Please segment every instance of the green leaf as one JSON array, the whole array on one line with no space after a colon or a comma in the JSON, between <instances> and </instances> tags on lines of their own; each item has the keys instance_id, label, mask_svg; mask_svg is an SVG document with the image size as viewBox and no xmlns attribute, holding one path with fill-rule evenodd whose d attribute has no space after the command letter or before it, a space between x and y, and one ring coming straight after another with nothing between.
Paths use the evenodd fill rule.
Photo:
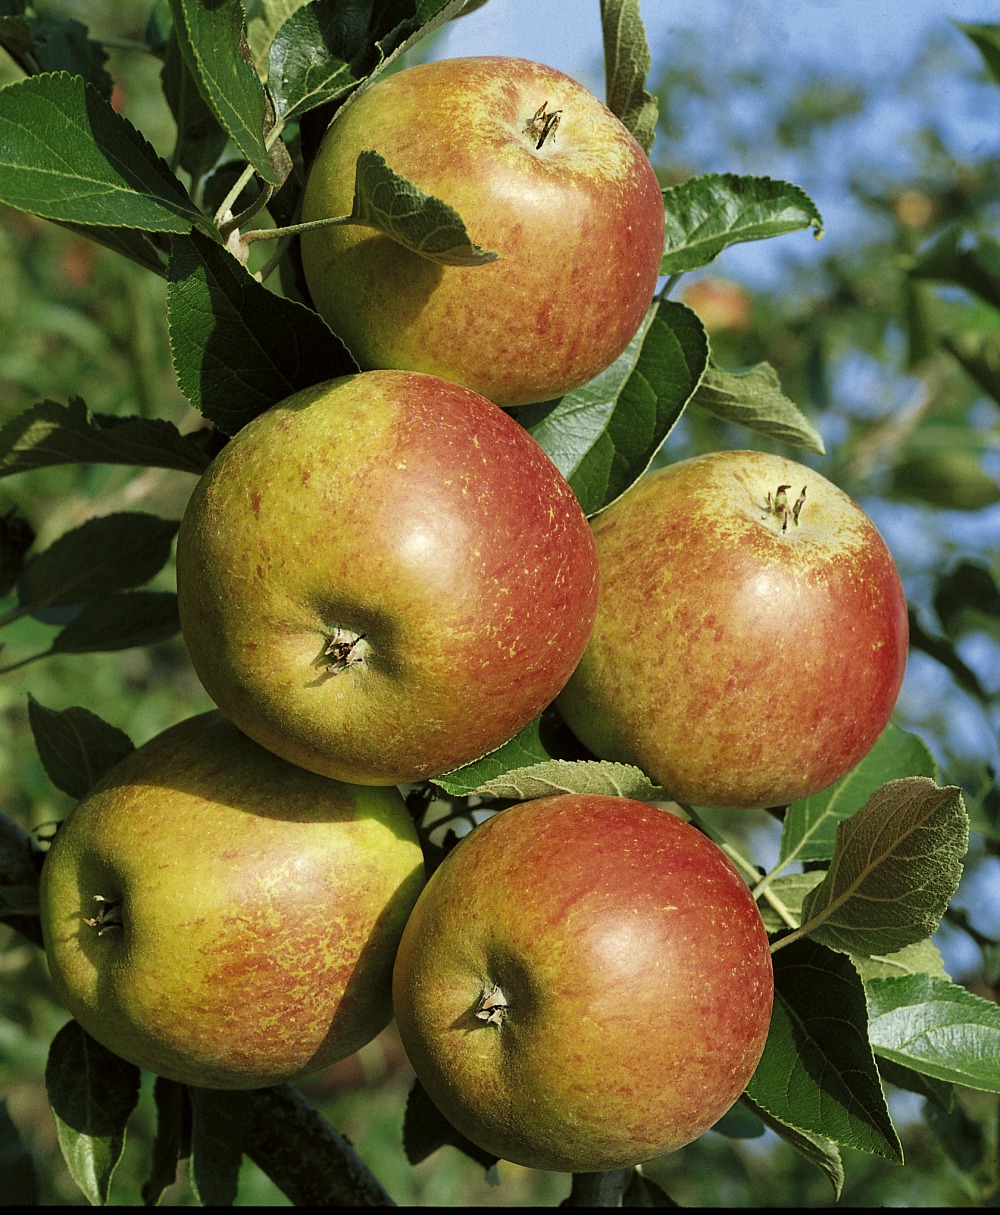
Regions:
<instances>
[{"instance_id":1,"label":"green leaf","mask_svg":"<svg viewBox=\"0 0 1000 1215\"><path fill-rule=\"evenodd\" d=\"M995 82L1000 83L1000 24L981 24L954 22L957 27L970 38L979 50L983 58L986 68L993 77Z\"/></svg>"},{"instance_id":2,"label":"green leaf","mask_svg":"<svg viewBox=\"0 0 1000 1215\"><path fill-rule=\"evenodd\" d=\"M417 1165L443 1146L454 1146L489 1171L496 1165L498 1158L480 1148L467 1139L444 1117L434 1104L419 1081L414 1080L407 1099L402 1132L404 1150L410 1165Z\"/></svg>"},{"instance_id":3,"label":"green leaf","mask_svg":"<svg viewBox=\"0 0 1000 1215\"><path fill-rule=\"evenodd\" d=\"M653 146L658 112L658 101L645 87L651 64L651 58L639 7L638 0L601 0L601 12L605 66L606 104L634 136L647 155Z\"/></svg>"},{"instance_id":4,"label":"green leaf","mask_svg":"<svg viewBox=\"0 0 1000 1215\"><path fill-rule=\"evenodd\" d=\"M187 1085L156 1076L153 1092L156 1115L156 1128L153 1143L150 1175L142 1187L142 1199L145 1206L157 1206L164 1191L175 1182L179 1161L191 1155L191 1102Z\"/></svg>"},{"instance_id":5,"label":"green leaf","mask_svg":"<svg viewBox=\"0 0 1000 1215\"><path fill-rule=\"evenodd\" d=\"M86 796L106 773L133 750L133 744L127 735L85 708L73 707L63 710L48 709L29 694L28 703L28 717L37 750L45 772L56 787L78 800Z\"/></svg>"},{"instance_id":6,"label":"green leaf","mask_svg":"<svg viewBox=\"0 0 1000 1215\"><path fill-rule=\"evenodd\" d=\"M660 1185L642 1173L639 1167L631 1169L631 1174L625 1186L621 1206L626 1207L645 1207L649 1208L674 1207L679 1206Z\"/></svg>"},{"instance_id":7,"label":"green leaf","mask_svg":"<svg viewBox=\"0 0 1000 1215\"><path fill-rule=\"evenodd\" d=\"M376 229L414 253L443 265L473 267L499 260L496 252L483 249L473 243L458 212L448 204L424 191L390 168L383 157L373 149L359 152L356 164L355 190L350 220Z\"/></svg>"},{"instance_id":8,"label":"green leaf","mask_svg":"<svg viewBox=\"0 0 1000 1215\"><path fill-rule=\"evenodd\" d=\"M694 311L672 300L653 303L641 328L620 357L593 380L557 401L519 409L519 419L536 439L569 482L588 516L599 512L620 496L643 474L676 423L699 383L708 360L708 338Z\"/></svg>"},{"instance_id":9,"label":"green leaf","mask_svg":"<svg viewBox=\"0 0 1000 1215\"><path fill-rule=\"evenodd\" d=\"M55 1119L58 1142L71 1175L91 1205L107 1205L112 1176L124 1149L126 1124L138 1101L140 1085L140 1069L119 1058L95 1041L74 1021L69 1021L56 1035L50 1047L45 1075L46 1088Z\"/></svg>"},{"instance_id":10,"label":"green leaf","mask_svg":"<svg viewBox=\"0 0 1000 1215\"><path fill-rule=\"evenodd\" d=\"M1000 239L986 234L975 234L954 223L946 229L918 254L910 271L917 277L947 282L957 285L980 297L995 308L1000 308Z\"/></svg>"},{"instance_id":11,"label":"green leaf","mask_svg":"<svg viewBox=\"0 0 1000 1215\"><path fill-rule=\"evenodd\" d=\"M0 1175L3 1179L3 1204L13 1207L33 1206L38 1204L38 1187L34 1164L30 1151L22 1139L9 1114L6 1100L0 1100Z\"/></svg>"},{"instance_id":12,"label":"green leaf","mask_svg":"<svg viewBox=\"0 0 1000 1215\"><path fill-rule=\"evenodd\" d=\"M238 1093L202 1088L191 1087L189 1091L192 1111L191 1158L191 1180L196 1195L203 1206L233 1206L237 1196L239 1173L247 1135L248 1109L245 1101Z\"/></svg>"},{"instance_id":13,"label":"green leaf","mask_svg":"<svg viewBox=\"0 0 1000 1215\"><path fill-rule=\"evenodd\" d=\"M833 855L837 825L862 807L874 791L890 780L910 776L938 777L937 766L930 751L921 739L890 723L867 755L838 782L817 794L792 804L786 813L780 845L779 860L781 868L794 861L829 860Z\"/></svg>"},{"instance_id":14,"label":"green leaf","mask_svg":"<svg viewBox=\"0 0 1000 1215\"><path fill-rule=\"evenodd\" d=\"M977 451L940 450L903 456L892 466L891 493L899 499L919 502L946 509L972 511L985 509L1000 502L1000 483L983 468Z\"/></svg>"},{"instance_id":15,"label":"green leaf","mask_svg":"<svg viewBox=\"0 0 1000 1215\"><path fill-rule=\"evenodd\" d=\"M811 199L798 187L768 178L732 175L710 174L689 180L663 191L666 218L665 249L660 273L671 275L696 269L710 263L729 245L772 237L800 229L814 228L818 238L823 232L822 219Z\"/></svg>"},{"instance_id":16,"label":"green leaf","mask_svg":"<svg viewBox=\"0 0 1000 1215\"><path fill-rule=\"evenodd\" d=\"M954 563L942 576L934 593L933 602L934 608L946 632L953 635L965 624L976 622L967 618L967 613L980 616L988 620L1000 618L1000 587L991 569L980 561L963 558Z\"/></svg>"},{"instance_id":17,"label":"green leaf","mask_svg":"<svg viewBox=\"0 0 1000 1215\"><path fill-rule=\"evenodd\" d=\"M667 797L663 789L653 784L641 770L634 766L609 761L553 759L513 770L485 782L471 792L481 795L516 800L526 800L563 793L596 794L647 800Z\"/></svg>"},{"instance_id":18,"label":"green leaf","mask_svg":"<svg viewBox=\"0 0 1000 1215\"><path fill-rule=\"evenodd\" d=\"M912 975L900 978L878 978L866 983L870 1040L878 1054L922 1074L975 1089L1000 1093L1000 1006L975 995L946 978L928 975Z\"/></svg>"},{"instance_id":19,"label":"green leaf","mask_svg":"<svg viewBox=\"0 0 1000 1215\"><path fill-rule=\"evenodd\" d=\"M852 954L852 960L863 981L884 977L899 977L911 974L928 974L946 978L943 961L940 951L932 939L926 938L892 953L867 957Z\"/></svg>"},{"instance_id":20,"label":"green leaf","mask_svg":"<svg viewBox=\"0 0 1000 1215\"><path fill-rule=\"evenodd\" d=\"M179 385L190 402L227 434L233 434L254 417L296 391L357 370L345 347L316 313L293 300L275 295L249 274L232 255L217 243L195 233L192 239L175 241L168 276L167 310L172 358Z\"/></svg>"},{"instance_id":21,"label":"green leaf","mask_svg":"<svg viewBox=\"0 0 1000 1215\"><path fill-rule=\"evenodd\" d=\"M188 232L194 222L207 222L175 176L138 131L128 121L116 113L96 89L81 78L64 73L37 75L0 89L0 202L45 218L79 224L178 233Z\"/></svg>"},{"instance_id":22,"label":"green leaf","mask_svg":"<svg viewBox=\"0 0 1000 1215\"><path fill-rule=\"evenodd\" d=\"M790 927L797 927L801 921L801 907L806 895L824 878L824 872L819 869L805 872L781 875L769 881L759 900L761 914L768 932L778 932Z\"/></svg>"},{"instance_id":23,"label":"green leaf","mask_svg":"<svg viewBox=\"0 0 1000 1215\"><path fill-rule=\"evenodd\" d=\"M65 71L81 77L98 89L103 96L110 97L114 82L105 67L107 53L99 43L89 39L86 27L74 18L31 11L30 16L26 13L0 16L0 45L27 75L56 71Z\"/></svg>"},{"instance_id":24,"label":"green leaf","mask_svg":"<svg viewBox=\"0 0 1000 1215\"><path fill-rule=\"evenodd\" d=\"M1000 332L995 331L985 332L968 331L942 335L943 345L987 394L1000 404Z\"/></svg>"},{"instance_id":25,"label":"green leaf","mask_svg":"<svg viewBox=\"0 0 1000 1215\"><path fill-rule=\"evenodd\" d=\"M66 406L50 400L38 401L0 428L0 477L62 464L103 463L175 469L200 475L211 461L206 444L211 432L206 430L182 436L174 424L162 419L92 415L82 399L74 396Z\"/></svg>"},{"instance_id":26,"label":"green leaf","mask_svg":"<svg viewBox=\"0 0 1000 1215\"><path fill-rule=\"evenodd\" d=\"M875 791L859 811L838 825L834 854L826 878L806 898L802 907L803 927L813 939L837 950L868 956L892 953L932 935L958 885L962 870L961 859L967 850L969 823L960 788L939 786L926 777L909 777L888 782Z\"/></svg>"},{"instance_id":27,"label":"green leaf","mask_svg":"<svg viewBox=\"0 0 1000 1215\"><path fill-rule=\"evenodd\" d=\"M89 602L53 639L49 653L56 654L109 652L156 644L175 636L180 630L176 594L172 591L140 591L125 592Z\"/></svg>"},{"instance_id":28,"label":"green leaf","mask_svg":"<svg viewBox=\"0 0 1000 1215\"><path fill-rule=\"evenodd\" d=\"M881 1057L876 1050L876 1059L880 1075L885 1082L922 1096L944 1111L952 1109L955 1103L954 1087L949 1083L925 1076L909 1068Z\"/></svg>"},{"instance_id":29,"label":"green leaf","mask_svg":"<svg viewBox=\"0 0 1000 1215\"><path fill-rule=\"evenodd\" d=\"M174 160L197 181L217 163L228 142L227 132L221 128L215 112L204 98L184 57L177 35L173 32L167 43L161 74L162 91L174 119L177 131Z\"/></svg>"},{"instance_id":30,"label":"green leaf","mask_svg":"<svg viewBox=\"0 0 1000 1215\"><path fill-rule=\"evenodd\" d=\"M268 103L264 88L251 59L245 35L243 7L239 0L169 0L174 19L174 34L192 77L222 129L228 133L242 154L263 181L275 186L280 185L280 177L273 167L265 138L265 130L268 124Z\"/></svg>"},{"instance_id":31,"label":"green leaf","mask_svg":"<svg viewBox=\"0 0 1000 1215\"><path fill-rule=\"evenodd\" d=\"M177 520L166 520L143 512L122 512L90 520L60 537L46 550L27 562L18 585L18 598L22 607L31 612L54 606L78 604L144 583L161 569L169 558L173 538L179 525Z\"/></svg>"},{"instance_id":32,"label":"green leaf","mask_svg":"<svg viewBox=\"0 0 1000 1215\"><path fill-rule=\"evenodd\" d=\"M886 1106L868 1037L864 987L850 959L809 940L799 940L773 955L775 978L775 1004L763 1057L746 1091L754 1105L786 1126L810 1137L820 1136L841 1145L901 1161L901 1149Z\"/></svg>"},{"instance_id":33,"label":"green leaf","mask_svg":"<svg viewBox=\"0 0 1000 1215\"><path fill-rule=\"evenodd\" d=\"M161 239L157 234L151 234L135 229L123 227L86 225L53 220L58 225L84 238L95 242L130 260L161 277L165 276L166 262L166 252L157 241Z\"/></svg>"},{"instance_id":34,"label":"green leaf","mask_svg":"<svg viewBox=\"0 0 1000 1215\"><path fill-rule=\"evenodd\" d=\"M318 106L339 100L361 83L370 83L408 48L462 10L465 0L393 0L373 7L369 0L316 0L293 11L277 31L270 45L268 86L278 114L284 120L300 116Z\"/></svg>"},{"instance_id":35,"label":"green leaf","mask_svg":"<svg viewBox=\"0 0 1000 1215\"><path fill-rule=\"evenodd\" d=\"M740 1099L742 1105L754 1113L766 1126L777 1134L805 1159L822 1171L830 1182L836 1199L840 1198L845 1180L845 1173L842 1159L837 1143L830 1137L814 1132L809 1132L793 1127L755 1104L745 1092Z\"/></svg>"},{"instance_id":36,"label":"green leaf","mask_svg":"<svg viewBox=\"0 0 1000 1215\"><path fill-rule=\"evenodd\" d=\"M723 371L710 363L690 403L727 422L760 432L774 439L824 455L826 450L821 436L809 420L793 402L783 394L778 375L769 363L763 362L735 372Z\"/></svg>"},{"instance_id":37,"label":"green leaf","mask_svg":"<svg viewBox=\"0 0 1000 1215\"><path fill-rule=\"evenodd\" d=\"M16 507L13 507L0 517L0 596L6 596L13 589L22 571L26 555L34 543L36 533L28 520L19 514Z\"/></svg>"}]
</instances>

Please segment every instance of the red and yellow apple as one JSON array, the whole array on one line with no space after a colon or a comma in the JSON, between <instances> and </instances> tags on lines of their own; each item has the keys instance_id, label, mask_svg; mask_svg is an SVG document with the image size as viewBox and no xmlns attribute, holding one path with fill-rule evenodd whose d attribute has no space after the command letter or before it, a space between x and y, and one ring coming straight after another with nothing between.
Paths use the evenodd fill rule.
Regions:
<instances>
[{"instance_id":1,"label":"red and yellow apple","mask_svg":"<svg viewBox=\"0 0 1000 1215\"><path fill-rule=\"evenodd\" d=\"M909 640L905 596L891 554L870 519L844 492L810 468L779 456L749 451L723 451L679 462L648 475L592 521L602 578L598 617L585 655L556 704L577 737L599 757L637 764L681 802L716 807L750 808L786 804L834 783L865 756L887 723L902 684Z\"/></svg>"},{"instance_id":2,"label":"red and yellow apple","mask_svg":"<svg viewBox=\"0 0 1000 1215\"><path fill-rule=\"evenodd\" d=\"M400 934L424 880L423 857L406 805L397 790L340 784L288 764L250 741L217 711L183 720L119 762L64 821L43 864L41 891L43 934L53 985L69 1011L94 1038L125 1059L165 1077L198 1086L241 1090L279 1083L345 1058L377 1035L391 1019L391 969Z\"/></svg>"},{"instance_id":3,"label":"red and yellow apple","mask_svg":"<svg viewBox=\"0 0 1000 1215\"><path fill-rule=\"evenodd\" d=\"M177 546L177 587L182 630L195 670L215 703L250 737L289 761L335 779L368 784L402 784L451 770L501 745L552 701L584 651L597 606L598 572L592 533L571 488L535 440L497 406L458 384L420 373L381 371L350 376L300 392L254 419L225 446L198 483L183 516Z\"/></svg>"},{"instance_id":4,"label":"red and yellow apple","mask_svg":"<svg viewBox=\"0 0 1000 1215\"><path fill-rule=\"evenodd\" d=\"M440 375L466 385L504 407L555 398L591 379L619 355L639 327L655 289L663 248L664 214L661 190L646 155L621 122L583 86L555 69L523 59L489 56L445 60L415 66L381 79L349 101L331 123L309 171L301 216L308 222L351 213L357 156L366 149L378 152L392 169L457 210L475 244L498 253L498 260L482 266L444 266L411 251L375 229L354 224L325 227L302 234L302 264L315 306L364 368L405 368Z\"/></svg>"},{"instance_id":5,"label":"red and yellow apple","mask_svg":"<svg viewBox=\"0 0 1000 1215\"><path fill-rule=\"evenodd\" d=\"M759 1063L769 1026L774 984L766 932L750 890L720 849L700 832L665 810L620 797L562 794L506 808L470 831L432 874L406 925L394 967L393 996L398 1030L417 1076L439 1109L465 1137L498 1157L536 1168L589 1173L623 1167L675 1150L703 1133L736 1101Z\"/></svg>"}]
</instances>

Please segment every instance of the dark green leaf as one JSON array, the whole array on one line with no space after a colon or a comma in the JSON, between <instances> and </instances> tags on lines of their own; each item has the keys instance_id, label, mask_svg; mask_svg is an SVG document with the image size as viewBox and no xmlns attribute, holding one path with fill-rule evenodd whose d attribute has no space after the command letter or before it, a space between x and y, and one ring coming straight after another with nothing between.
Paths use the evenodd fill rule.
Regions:
<instances>
[{"instance_id":1,"label":"dark green leaf","mask_svg":"<svg viewBox=\"0 0 1000 1215\"><path fill-rule=\"evenodd\" d=\"M1000 333L994 331L985 333L973 332L946 334L942 336L942 344L955 357L965 370L994 401L1000 403Z\"/></svg>"},{"instance_id":2,"label":"dark green leaf","mask_svg":"<svg viewBox=\"0 0 1000 1215\"><path fill-rule=\"evenodd\" d=\"M176 469L200 475L211 461L206 442L211 432L205 430L182 436L174 424L165 420L90 414L83 400L72 397L66 406L47 399L37 402L0 428L0 477L54 465L84 463L105 463Z\"/></svg>"},{"instance_id":3,"label":"dark green leaf","mask_svg":"<svg viewBox=\"0 0 1000 1215\"><path fill-rule=\"evenodd\" d=\"M958 885L962 870L961 860L968 847L969 821L959 787L939 787L927 777L909 777L888 782L875 791L860 810L838 825L833 858L824 881L808 894L802 906L803 926L814 940L836 949L860 955L889 954L932 935Z\"/></svg>"},{"instance_id":4,"label":"dark green leaf","mask_svg":"<svg viewBox=\"0 0 1000 1215\"><path fill-rule=\"evenodd\" d=\"M966 613L978 614L988 618L1000 618L1000 587L991 569L977 560L962 559L949 568L938 583L933 600L934 608L946 632L953 635L962 624Z\"/></svg>"},{"instance_id":5,"label":"dark green leaf","mask_svg":"<svg viewBox=\"0 0 1000 1215\"><path fill-rule=\"evenodd\" d=\"M923 1112L925 1121L935 1134L939 1142L953 1162L965 1173L972 1173L983 1166L993 1154L985 1132L983 1123L970 1117L960 1104L954 1102L950 1110L943 1110L935 1105L925 1106Z\"/></svg>"},{"instance_id":6,"label":"dark green leaf","mask_svg":"<svg viewBox=\"0 0 1000 1215\"><path fill-rule=\"evenodd\" d=\"M343 345L315 312L292 300L274 294L252 277L221 245L197 234L192 239L176 241L168 275L167 311L173 361L180 388L195 407L227 434L233 434L259 413L298 390L358 370Z\"/></svg>"},{"instance_id":7,"label":"dark green leaf","mask_svg":"<svg viewBox=\"0 0 1000 1215\"><path fill-rule=\"evenodd\" d=\"M730 1139L753 1139L762 1137L766 1131L762 1119L744 1103L738 1101L709 1129Z\"/></svg>"},{"instance_id":8,"label":"dark green leaf","mask_svg":"<svg viewBox=\"0 0 1000 1215\"><path fill-rule=\"evenodd\" d=\"M875 1051L881 1056L928 1076L979 1090L1000 1093L1000 1005L977 996L946 978L924 975L912 975L907 977L875 979L865 984L868 1006L870 1039Z\"/></svg>"},{"instance_id":9,"label":"dark green leaf","mask_svg":"<svg viewBox=\"0 0 1000 1215\"><path fill-rule=\"evenodd\" d=\"M505 744L480 759L453 771L433 778L433 783L454 795L465 797L492 780L504 777L506 773L551 760L584 758L590 755L575 738L555 712L550 710L530 722Z\"/></svg>"},{"instance_id":10,"label":"dark green leaf","mask_svg":"<svg viewBox=\"0 0 1000 1215\"><path fill-rule=\"evenodd\" d=\"M895 497L952 510L981 510L1000 502L1000 483L983 468L977 452L943 449L933 452L921 452L911 455L903 455L893 466L890 486Z\"/></svg>"},{"instance_id":11,"label":"dark green leaf","mask_svg":"<svg viewBox=\"0 0 1000 1215\"><path fill-rule=\"evenodd\" d=\"M601 0L601 13L605 67L606 105L625 125L648 155L653 145L658 114L657 98L644 88L651 64L651 58L639 7L638 0Z\"/></svg>"},{"instance_id":12,"label":"dark green leaf","mask_svg":"<svg viewBox=\"0 0 1000 1215\"><path fill-rule=\"evenodd\" d=\"M60 537L47 549L27 562L18 585L18 595L21 606L32 612L53 606L78 604L144 583L165 566L179 522L140 512L123 512L90 520Z\"/></svg>"},{"instance_id":13,"label":"dark green leaf","mask_svg":"<svg viewBox=\"0 0 1000 1215\"><path fill-rule=\"evenodd\" d=\"M671 275L696 269L711 262L729 245L772 237L800 229L814 228L818 237L823 231L822 219L811 199L799 188L784 182L759 177L712 174L692 179L663 191L666 217L665 248L660 273Z\"/></svg>"},{"instance_id":14,"label":"dark green leaf","mask_svg":"<svg viewBox=\"0 0 1000 1215\"><path fill-rule=\"evenodd\" d=\"M645 1175L637 1168L633 1168L625 1186L622 1198L622 1207L646 1207L650 1208L677 1207L678 1205L661 1186Z\"/></svg>"},{"instance_id":15,"label":"dark green leaf","mask_svg":"<svg viewBox=\"0 0 1000 1215\"><path fill-rule=\"evenodd\" d=\"M82 78L64 73L37 75L0 89L0 201L21 210L68 223L182 233L204 218L180 183L140 133Z\"/></svg>"},{"instance_id":16,"label":"dark green leaf","mask_svg":"<svg viewBox=\"0 0 1000 1215\"><path fill-rule=\"evenodd\" d=\"M229 134L240 151L264 182L277 186L281 179L273 167L265 139L268 116L267 97L255 67L249 61L250 55L245 36L243 7L239 0L171 0L175 36L193 80L223 130Z\"/></svg>"},{"instance_id":17,"label":"dark green leaf","mask_svg":"<svg viewBox=\"0 0 1000 1215\"><path fill-rule=\"evenodd\" d=\"M249 1112L246 1102L239 1093L192 1087L189 1091L192 1109L191 1174L193 1188L203 1206L233 1206L237 1196L239 1172L247 1136Z\"/></svg>"},{"instance_id":18,"label":"dark green leaf","mask_svg":"<svg viewBox=\"0 0 1000 1215\"><path fill-rule=\"evenodd\" d=\"M78 224L54 220L59 226L97 243L130 260L161 277L165 277L166 263L166 252L158 242L159 236L132 228Z\"/></svg>"},{"instance_id":19,"label":"dark green leaf","mask_svg":"<svg viewBox=\"0 0 1000 1215\"><path fill-rule=\"evenodd\" d=\"M497 261L498 254L473 244L458 212L448 204L424 191L390 168L383 157L373 149L360 152L356 164L355 190L351 214L351 221L375 228L412 252L443 265L472 267Z\"/></svg>"},{"instance_id":20,"label":"dark green leaf","mask_svg":"<svg viewBox=\"0 0 1000 1215\"><path fill-rule=\"evenodd\" d=\"M755 1106L797 1132L900 1161L901 1151L885 1102L868 1037L864 988L851 960L809 940L800 940L773 954L775 973L775 1004L764 1055L746 1091Z\"/></svg>"},{"instance_id":21,"label":"dark green leaf","mask_svg":"<svg viewBox=\"0 0 1000 1215\"><path fill-rule=\"evenodd\" d=\"M139 590L121 593L87 603L83 610L58 633L52 642L50 652L54 654L109 652L156 644L177 634L180 628L176 594L172 592Z\"/></svg>"},{"instance_id":22,"label":"dark green leaf","mask_svg":"<svg viewBox=\"0 0 1000 1215\"><path fill-rule=\"evenodd\" d=\"M641 329L620 357L592 381L557 401L519 409L519 418L568 480L588 515L596 514L621 495L645 472L698 386L708 360L708 339L702 324L693 311L678 302L666 301L653 304Z\"/></svg>"},{"instance_id":23,"label":"dark green leaf","mask_svg":"<svg viewBox=\"0 0 1000 1215\"><path fill-rule=\"evenodd\" d=\"M35 532L30 523L17 512L17 508L12 508L0 518L0 597L6 596L12 590L20 575L23 568L25 556L34 542Z\"/></svg>"},{"instance_id":24,"label":"dark green leaf","mask_svg":"<svg viewBox=\"0 0 1000 1215\"><path fill-rule=\"evenodd\" d=\"M975 44L983 57L986 67L996 82L1000 84L1000 24L979 24L955 22L958 28L964 32Z\"/></svg>"},{"instance_id":25,"label":"dark green leaf","mask_svg":"<svg viewBox=\"0 0 1000 1215\"><path fill-rule=\"evenodd\" d=\"M804 448L823 455L826 450L821 436L809 420L791 400L782 393L779 377L770 364L763 362L735 372L722 371L710 363L690 403L730 423L754 430L791 445Z\"/></svg>"},{"instance_id":26,"label":"dark green leaf","mask_svg":"<svg viewBox=\"0 0 1000 1215\"><path fill-rule=\"evenodd\" d=\"M952 1084L921 1074L905 1066L888 1059L881 1058L876 1050L876 1058L880 1075L885 1082L907 1091L916 1093L946 1112L952 1109L955 1103L954 1088Z\"/></svg>"},{"instance_id":27,"label":"dark green leaf","mask_svg":"<svg viewBox=\"0 0 1000 1215\"><path fill-rule=\"evenodd\" d=\"M48 777L57 788L79 800L86 796L106 773L133 750L133 744L126 734L88 710L80 707L73 707L60 711L48 709L29 694L28 705L29 722L40 759Z\"/></svg>"},{"instance_id":28,"label":"dark green leaf","mask_svg":"<svg viewBox=\"0 0 1000 1215\"><path fill-rule=\"evenodd\" d=\"M908 776L938 777L937 766L930 751L921 739L889 724L868 754L849 772L835 784L815 795L792 804L785 815L779 858L782 867L794 861L827 860L833 855L837 825L861 808L875 790L891 780Z\"/></svg>"},{"instance_id":29,"label":"dark green leaf","mask_svg":"<svg viewBox=\"0 0 1000 1215\"><path fill-rule=\"evenodd\" d=\"M476 1146L451 1125L432 1102L419 1080L415 1080L408 1095L403 1125L403 1144L405 1153L411 1165L418 1164L440 1148L446 1146L454 1146L488 1170L495 1166L498 1158Z\"/></svg>"},{"instance_id":30,"label":"dark green leaf","mask_svg":"<svg viewBox=\"0 0 1000 1215\"><path fill-rule=\"evenodd\" d=\"M6 1100L0 1100L0 1176L3 1180L3 1203L11 1207L33 1206L38 1204L38 1190L36 1174L31 1154L10 1117Z\"/></svg>"},{"instance_id":31,"label":"dark green leaf","mask_svg":"<svg viewBox=\"0 0 1000 1215\"><path fill-rule=\"evenodd\" d=\"M994 236L970 233L957 224L947 228L918 255L910 271L918 277L952 283L968 290L996 308L1000 308L1000 241Z\"/></svg>"},{"instance_id":32,"label":"dark green leaf","mask_svg":"<svg viewBox=\"0 0 1000 1215\"><path fill-rule=\"evenodd\" d=\"M796 1128L780 1120L757 1105L744 1093L740 1102L808 1161L821 1170L830 1182L836 1199L840 1199L845 1179L844 1165L837 1143L827 1136L814 1132L809 1132Z\"/></svg>"},{"instance_id":33,"label":"dark green leaf","mask_svg":"<svg viewBox=\"0 0 1000 1215\"><path fill-rule=\"evenodd\" d=\"M140 1069L119 1058L95 1041L74 1021L69 1021L56 1035L50 1047L45 1075L46 1088L55 1119L59 1145L73 1179L92 1205L108 1204L111 1179L123 1151L127 1122L138 1101L140 1082Z\"/></svg>"},{"instance_id":34,"label":"dark green leaf","mask_svg":"<svg viewBox=\"0 0 1000 1215\"><path fill-rule=\"evenodd\" d=\"M173 116L177 130L174 160L197 181L214 166L222 154L228 142L227 132L220 126L215 112L202 95L187 63L175 34L167 42L161 75L162 91Z\"/></svg>"},{"instance_id":35,"label":"dark green leaf","mask_svg":"<svg viewBox=\"0 0 1000 1215\"><path fill-rule=\"evenodd\" d=\"M89 39L86 27L75 19L54 14L33 12L29 15L0 16L0 45L28 75L53 71L65 71L81 77L94 86L107 98L111 95L113 80L104 67L108 55L100 44Z\"/></svg>"},{"instance_id":36,"label":"dark green leaf","mask_svg":"<svg viewBox=\"0 0 1000 1215\"><path fill-rule=\"evenodd\" d=\"M155 1080L153 1093L156 1112L156 1128L153 1144L150 1176L141 1188L144 1206L156 1206L165 1190L175 1182L179 1161L189 1156L191 1151L191 1100L186 1085L157 1076Z\"/></svg>"}]
</instances>

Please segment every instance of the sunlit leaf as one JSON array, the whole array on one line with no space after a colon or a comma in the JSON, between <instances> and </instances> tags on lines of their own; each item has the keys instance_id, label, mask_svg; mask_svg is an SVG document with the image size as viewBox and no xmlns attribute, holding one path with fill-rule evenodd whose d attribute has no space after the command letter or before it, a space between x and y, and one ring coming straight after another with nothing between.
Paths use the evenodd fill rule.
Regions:
<instances>
[{"instance_id":1,"label":"sunlit leaf","mask_svg":"<svg viewBox=\"0 0 1000 1215\"><path fill-rule=\"evenodd\" d=\"M639 7L638 0L601 0L601 13L605 67L606 105L623 123L648 155L653 145L658 112L658 99L645 88L651 65L651 58Z\"/></svg>"},{"instance_id":2,"label":"sunlit leaf","mask_svg":"<svg viewBox=\"0 0 1000 1215\"><path fill-rule=\"evenodd\" d=\"M701 408L727 422L757 431L791 445L804 448L823 455L825 448L821 435L797 406L783 394L778 376L771 365L765 362L736 372L728 372L709 365L691 401L692 405Z\"/></svg>"}]
</instances>

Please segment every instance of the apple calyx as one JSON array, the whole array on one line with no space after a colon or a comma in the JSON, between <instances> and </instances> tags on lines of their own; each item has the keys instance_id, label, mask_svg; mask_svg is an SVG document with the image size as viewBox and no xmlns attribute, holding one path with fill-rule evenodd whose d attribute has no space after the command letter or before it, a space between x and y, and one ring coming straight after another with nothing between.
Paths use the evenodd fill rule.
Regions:
<instances>
[{"instance_id":1,"label":"apple calyx","mask_svg":"<svg viewBox=\"0 0 1000 1215\"><path fill-rule=\"evenodd\" d=\"M325 662L327 674L338 674L350 667L363 662L368 651L365 634L354 633L350 630L337 626L328 638L321 656L321 662Z\"/></svg>"},{"instance_id":2,"label":"apple calyx","mask_svg":"<svg viewBox=\"0 0 1000 1215\"><path fill-rule=\"evenodd\" d=\"M93 901L99 904L98 911L94 917L81 917L82 921L89 926L96 928L98 937L102 935L111 928L120 928L124 926L121 918L122 898L111 899L99 894L93 896Z\"/></svg>"},{"instance_id":3,"label":"apple calyx","mask_svg":"<svg viewBox=\"0 0 1000 1215\"><path fill-rule=\"evenodd\" d=\"M760 517L763 519L771 516L781 521L781 533L787 532L789 518L796 527L799 522L799 517L805 500L807 487L803 487L795 503L789 509L787 497L787 491L792 487L788 484L779 485L773 496L769 490L767 494L764 514Z\"/></svg>"},{"instance_id":4,"label":"apple calyx","mask_svg":"<svg viewBox=\"0 0 1000 1215\"><path fill-rule=\"evenodd\" d=\"M535 146L536 151L541 149L547 138L551 135L554 141L555 131L561 120L562 110L555 110L547 112L548 101L545 100L524 127L524 133L536 141Z\"/></svg>"},{"instance_id":5,"label":"apple calyx","mask_svg":"<svg viewBox=\"0 0 1000 1215\"><path fill-rule=\"evenodd\" d=\"M507 1014L507 1001L499 985L494 983L488 988L484 988L475 1014L476 1018L493 1025L501 1026Z\"/></svg>"}]
</instances>

